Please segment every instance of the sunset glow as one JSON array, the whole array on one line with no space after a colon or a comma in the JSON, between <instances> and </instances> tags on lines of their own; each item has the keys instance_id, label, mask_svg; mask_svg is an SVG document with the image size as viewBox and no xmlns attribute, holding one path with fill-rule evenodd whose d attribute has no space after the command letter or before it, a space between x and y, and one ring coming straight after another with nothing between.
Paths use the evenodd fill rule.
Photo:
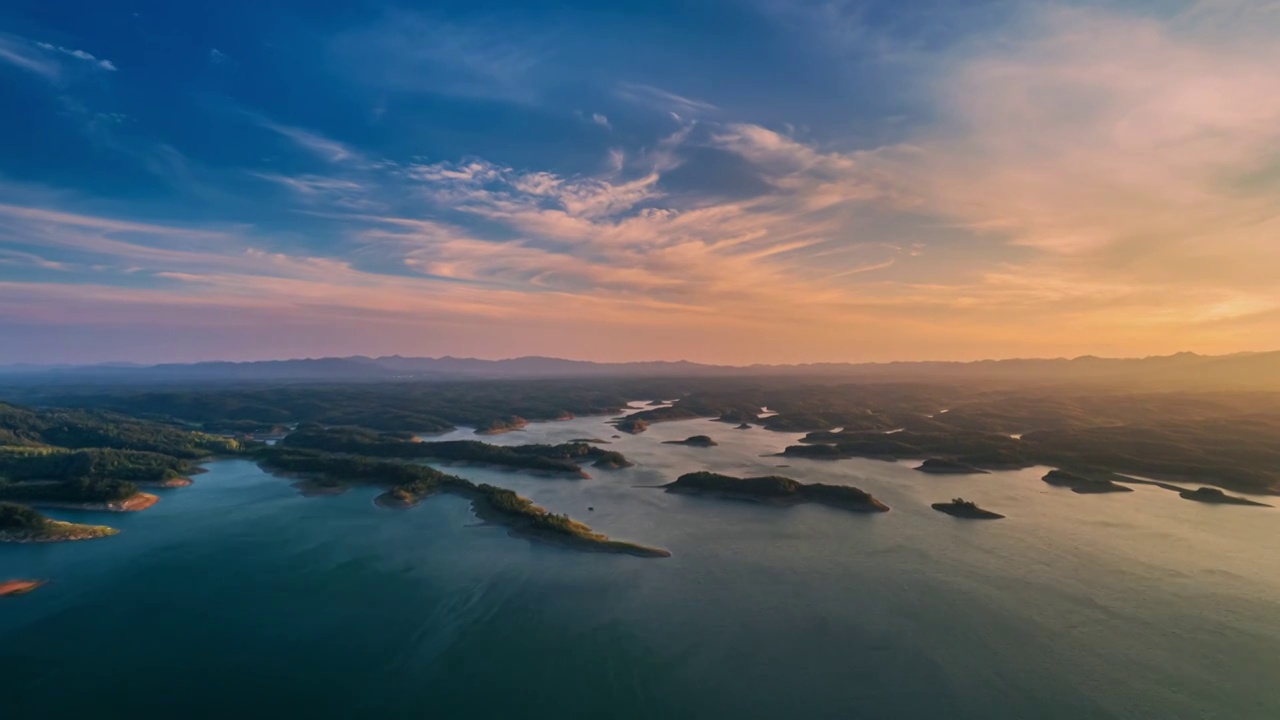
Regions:
<instances>
[{"instance_id":1,"label":"sunset glow","mask_svg":"<svg viewBox=\"0 0 1280 720\"><path fill-rule=\"evenodd\" d=\"M587 4L534 15L521 3L469 3L322 11L307 3L227 3L194 13L182 3L142 3L134 14L83 2L80 13L0 12L0 130L0 362L177 361L367 354L570 357L595 360L678 359L734 364L1273 350L1280 332L1280 2L1236 0L1164 2L754 2L703 4Z\"/></svg>"}]
</instances>

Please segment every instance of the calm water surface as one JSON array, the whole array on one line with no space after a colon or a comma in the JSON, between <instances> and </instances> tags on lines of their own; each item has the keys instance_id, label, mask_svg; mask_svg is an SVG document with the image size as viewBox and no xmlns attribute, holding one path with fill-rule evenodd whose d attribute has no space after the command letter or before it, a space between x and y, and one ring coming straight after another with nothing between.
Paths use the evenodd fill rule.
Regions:
<instances>
[{"instance_id":1,"label":"calm water surface","mask_svg":"<svg viewBox=\"0 0 1280 720\"><path fill-rule=\"evenodd\" d=\"M0 677L6 718L388 717L811 718L1206 718L1271 720L1280 716L1280 509L1205 506L1147 486L1125 495L1080 496L1039 482L1043 468L973 477L936 477L913 472L910 464L857 460L830 463L769 457L799 436L704 421L657 424L643 435L612 440L638 467L575 481L466 466L452 472L513 489L618 538L667 547L675 556L662 560L575 552L511 538L500 528L477 526L466 502L445 495L404 513L375 508L372 489L310 499L246 461L218 461L189 488L167 491L156 508L134 515L58 514L63 518L111 524L124 532L108 540L47 546L0 545L0 577L47 577L52 583L29 596L0 600ZM647 487L700 468L735 474L778 472L805 481L857 484L892 506L889 514L868 517L810 505L786 509L668 494ZM602 418L583 418L490 438L502 444L614 435ZM996 523L968 523L934 512L928 505L959 495L1010 516ZM660 444L705 433L721 444L709 450Z\"/></svg>"}]
</instances>

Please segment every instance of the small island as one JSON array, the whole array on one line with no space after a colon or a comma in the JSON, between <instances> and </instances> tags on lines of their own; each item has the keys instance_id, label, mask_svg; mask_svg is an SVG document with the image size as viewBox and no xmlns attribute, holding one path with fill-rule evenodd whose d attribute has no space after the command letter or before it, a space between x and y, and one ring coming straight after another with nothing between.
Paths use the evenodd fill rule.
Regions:
<instances>
[{"instance_id":1,"label":"small island","mask_svg":"<svg viewBox=\"0 0 1280 720\"><path fill-rule=\"evenodd\" d=\"M529 424L525 418L514 415L492 419L480 424L475 431L476 434L485 435L493 435L523 429Z\"/></svg>"},{"instance_id":2,"label":"small island","mask_svg":"<svg viewBox=\"0 0 1280 720\"><path fill-rule=\"evenodd\" d=\"M987 471L956 460L932 458L926 460L919 466L914 469L920 472L932 474L989 474Z\"/></svg>"},{"instance_id":3,"label":"small island","mask_svg":"<svg viewBox=\"0 0 1280 720\"><path fill-rule=\"evenodd\" d=\"M76 541L106 537L117 534L117 530L109 527L78 524L54 520L47 517L29 507L12 503L0 502L0 542L35 543Z\"/></svg>"},{"instance_id":4,"label":"small island","mask_svg":"<svg viewBox=\"0 0 1280 720\"><path fill-rule=\"evenodd\" d=\"M27 594L46 584L46 581L36 580L8 580L4 581L0 581L0 597L18 596Z\"/></svg>"},{"instance_id":5,"label":"small island","mask_svg":"<svg viewBox=\"0 0 1280 720\"><path fill-rule=\"evenodd\" d=\"M606 452L598 455L596 460L592 463L592 467L610 470L615 470L633 467L635 464L629 461L625 456L620 453L612 452Z\"/></svg>"},{"instance_id":6,"label":"small island","mask_svg":"<svg viewBox=\"0 0 1280 720\"><path fill-rule=\"evenodd\" d=\"M649 426L648 422L642 419L636 418L625 418L614 423L615 427L620 431L632 434L639 434L647 430Z\"/></svg>"},{"instance_id":7,"label":"small island","mask_svg":"<svg viewBox=\"0 0 1280 720\"><path fill-rule=\"evenodd\" d=\"M1201 487L1196 490L1185 490L1178 493L1182 498L1198 502L1210 504L1226 504L1265 507L1272 507L1264 503L1254 501L1241 497L1227 495L1221 489L1206 487Z\"/></svg>"},{"instance_id":8,"label":"small island","mask_svg":"<svg viewBox=\"0 0 1280 720\"><path fill-rule=\"evenodd\" d=\"M987 520L1002 519L1006 516L980 508L973 501L966 501L961 498L957 498L948 503L936 503L931 506L934 510L959 518L978 520Z\"/></svg>"},{"instance_id":9,"label":"small island","mask_svg":"<svg viewBox=\"0 0 1280 720\"><path fill-rule=\"evenodd\" d=\"M749 430L754 427L750 424L745 422L738 425L735 429L742 430Z\"/></svg>"},{"instance_id":10,"label":"small island","mask_svg":"<svg viewBox=\"0 0 1280 720\"><path fill-rule=\"evenodd\" d=\"M713 439L705 435L695 435L682 440L666 441L662 444L672 444L689 446L694 447L711 447L719 445Z\"/></svg>"},{"instance_id":11,"label":"small island","mask_svg":"<svg viewBox=\"0 0 1280 720\"><path fill-rule=\"evenodd\" d=\"M676 481L660 487L668 492L677 493L704 494L734 499L780 505L791 505L810 502L861 513L877 513L889 511L889 507L857 487L822 484L804 484L793 479L780 476L771 476L740 478L709 472L695 472L680 476Z\"/></svg>"},{"instance_id":12,"label":"small island","mask_svg":"<svg viewBox=\"0 0 1280 720\"><path fill-rule=\"evenodd\" d=\"M1078 474L1056 469L1051 471L1042 478L1044 482L1057 487L1066 487L1079 494L1097 494L1123 492L1133 492L1132 488L1122 485L1103 477L1078 475Z\"/></svg>"}]
</instances>

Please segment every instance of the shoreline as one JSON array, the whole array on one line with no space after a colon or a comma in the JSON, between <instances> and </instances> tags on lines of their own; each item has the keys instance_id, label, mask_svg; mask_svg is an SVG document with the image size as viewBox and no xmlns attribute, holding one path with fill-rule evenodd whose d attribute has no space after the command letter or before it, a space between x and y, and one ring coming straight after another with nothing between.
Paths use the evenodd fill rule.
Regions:
<instances>
[{"instance_id":1,"label":"shoreline","mask_svg":"<svg viewBox=\"0 0 1280 720\"><path fill-rule=\"evenodd\" d=\"M47 520L47 524L43 531L35 535L27 533L22 534L0 531L0 542L7 542L25 544L66 542L72 542L110 537L119 533L117 529L106 526L81 524L55 520Z\"/></svg>"},{"instance_id":2,"label":"shoreline","mask_svg":"<svg viewBox=\"0 0 1280 720\"><path fill-rule=\"evenodd\" d=\"M184 477L178 477L159 481L134 481L134 484L141 488L156 489L169 489L187 487L192 485L194 481L190 478Z\"/></svg>"},{"instance_id":3,"label":"shoreline","mask_svg":"<svg viewBox=\"0 0 1280 720\"><path fill-rule=\"evenodd\" d=\"M539 541L581 551L628 555L645 558L668 558L673 555L666 549L611 539L606 535L599 533L576 521L571 521L584 528L584 535L572 535L531 527L528 522L498 510L479 492L458 490L454 492L470 499L472 511L479 519L487 523L506 527L509 536L534 541ZM531 503L532 508L547 513L545 509Z\"/></svg>"},{"instance_id":4,"label":"shoreline","mask_svg":"<svg viewBox=\"0 0 1280 720\"><path fill-rule=\"evenodd\" d=\"M978 507L966 507L958 506L954 503L935 503L930 506L934 510L959 519L974 520L989 520L1006 519L1004 515Z\"/></svg>"},{"instance_id":5,"label":"shoreline","mask_svg":"<svg viewBox=\"0 0 1280 720\"><path fill-rule=\"evenodd\" d=\"M581 528L581 534L562 533L533 527L531 522L519 515L500 511L490 503L484 493L472 488L445 485L425 494L417 494L390 488L373 499L375 506L391 510L406 510L414 508L430 497L444 493L455 495L468 500L473 514L482 524L505 527L510 537L556 545L579 551L629 555L647 558L661 558L672 557L669 550L614 539L593 530L584 524L570 519L570 523ZM545 509L522 497L534 512L549 514Z\"/></svg>"},{"instance_id":6,"label":"shoreline","mask_svg":"<svg viewBox=\"0 0 1280 720\"><path fill-rule=\"evenodd\" d=\"M160 500L159 496L149 493L140 492L121 501L114 501L102 503L80 503L49 501L32 501L28 503L31 507L80 511L113 512L139 512L154 506Z\"/></svg>"},{"instance_id":7,"label":"shoreline","mask_svg":"<svg viewBox=\"0 0 1280 720\"><path fill-rule=\"evenodd\" d=\"M48 581L42 580L18 580L13 580L0 581L0 597L14 597L28 594L41 587L47 584Z\"/></svg>"}]
</instances>

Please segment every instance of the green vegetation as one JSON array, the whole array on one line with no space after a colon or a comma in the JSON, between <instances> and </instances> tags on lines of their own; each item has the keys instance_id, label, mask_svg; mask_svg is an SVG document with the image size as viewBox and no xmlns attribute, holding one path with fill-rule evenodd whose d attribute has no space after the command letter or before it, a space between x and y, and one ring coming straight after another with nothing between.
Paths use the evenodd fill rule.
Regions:
<instances>
[{"instance_id":1,"label":"green vegetation","mask_svg":"<svg viewBox=\"0 0 1280 720\"><path fill-rule=\"evenodd\" d=\"M191 461L153 452L95 448L80 450L70 450L59 448L0 447L0 477L13 481L48 480L63 481L80 479L101 480L118 480L139 483L159 483L191 474L198 469Z\"/></svg>"},{"instance_id":2,"label":"green vegetation","mask_svg":"<svg viewBox=\"0 0 1280 720\"><path fill-rule=\"evenodd\" d=\"M484 422L479 425L476 430L476 434L496 434L521 429L527 426L528 422L525 418L514 415L491 419ZM560 415L554 419L561 419Z\"/></svg>"},{"instance_id":3,"label":"green vegetation","mask_svg":"<svg viewBox=\"0 0 1280 720\"><path fill-rule=\"evenodd\" d=\"M52 520L26 506L0 501L0 541L13 542L47 542L70 541L99 538L116 534L116 530L103 526L82 525Z\"/></svg>"},{"instance_id":4,"label":"green vegetation","mask_svg":"<svg viewBox=\"0 0 1280 720\"><path fill-rule=\"evenodd\" d=\"M648 429L649 425L647 421L632 416L619 421L615 423L615 427L620 431L632 434L638 434L642 433Z\"/></svg>"},{"instance_id":5,"label":"green vegetation","mask_svg":"<svg viewBox=\"0 0 1280 720\"><path fill-rule=\"evenodd\" d=\"M0 403L0 499L43 505L74 505L107 506L111 509L143 509L155 501L153 496L139 495L139 485L174 485L198 470L195 461L216 454L242 453L246 445L234 439L214 436L170 424L151 422L102 411L31 409Z\"/></svg>"},{"instance_id":6,"label":"green vegetation","mask_svg":"<svg viewBox=\"0 0 1280 720\"><path fill-rule=\"evenodd\" d=\"M418 442L408 433L385 433L350 427L334 428L304 427L281 439L281 447L341 453L381 458L424 459L483 463L546 472L583 474L582 468L575 460L590 459L595 461L595 466L604 468L625 467L631 465L622 454L582 442L548 445L499 446L471 440Z\"/></svg>"},{"instance_id":7,"label":"green vegetation","mask_svg":"<svg viewBox=\"0 0 1280 720\"><path fill-rule=\"evenodd\" d=\"M206 429L223 431L229 427L242 427L247 432L260 432L276 427L312 422L327 426L357 426L375 430L439 433L463 426L482 428L516 417L530 421L556 420L575 416L617 414L632 398L646 395L656 388L678 395L679 381L490 380L481 382L391 382L307 385L282 383L244 386L208 385L185 388L173 385L159 392L152 387L102 386L76 390L65 388L20 388L21 392L45 405L109 410L134 416L192 423Z\"/></svg>"},{"instance_id":8,"label":"green vegetation","mask_svg":"<svg viewBox=\"0 0 1280 720\"><path fill-rule=\"evenodd\" d=\"M109 412L51 409L37 411L0 402L0 445L17 446L51 446L74 449L100 448L158 453L181 459L195 460L215 454L239 452L241 444L233 439L195 432L172 425L143 421Z\"/></svg>"},{"instance_id":9,"label":"green vegetation","mask_svg":"<svg viewBox=\"0 0 1280 720\"><path fill-rule=\"evenodd\" d=\"M754 421L769 430L810 434L785 452L789 456L833 459L866 457L890 460L936 458L987 470L1050 466L1084 475L1106 471L1176 482L1194 482L1246 492L1280 494L1280 392L1132 392L1133 385L1109 385L1100 380L1042 385L1027 383L1018 363L1005 363L987 373L979 363L959 382L946 364L919 367L913 382L893 382L893 366L863 367L863 380L833 375L835 367L815 366L808 377L596 378L573 380L349 383L341 385L208 386L183 389L30 387L12 389L45 405L76 408L41 412L41 418L15 417L16 409L0 405L0 443L143 450L191 459L213 452L187 428L268 428L313 422L326 426L357 426L380 431L434 432L461 425L491 430L510 426L514 417L532 421L620 412L630 398L680 397L671 407L651 407L618 421L619 432L643 432L651 422L696 418ZM162 438L147 427L139 434L129 428L153 425L168 429ZM761 406L777 412L773 417L755 419ZM71 422L65 431L52 415L59 413ZM162 421L152 424L112 413ZM121 427L103 434L103 423Z\"/></svg>"},{"instance_id":10,"label":"green vegetation","mask_svg":"<svg viewBox=\"0 0 1280 720\"><path fill-rule=\"evenodd\" d=\"M123 502L139 494L139 488L135 484L119 480L105 479L92 479L83 477L61 482L7 482L0 485L0 500L18 501L37 504L73 504L100 505Z\"/></svg>"},{"instance_id":11,"label":"green vegetation","mask_svg":"<svg viewBox=\"0 0 1280 720\"><path fill-rule=\"evenodd\" d=\"M741 478L709 472L696 472L682 475L675 482L662 486L669 492L706 493L770 502L791 504L803 502L813 502L860 512L887 512L889 508L866 492L854 487L823 484L805 484L784 476L768 476Z\"/></svg>"},{"instance_id":12,"label":"green vegetation","mask_svg":"<svg viewBox=\"0 0 1280 720\"><path fill-rule=\"evenodd\" d=\"M259 453L260 464L269 471L297 474L330 481L375 485L387 488L379 503L388 506L409 507L438 492L448 492L470 498L480 518L506 524L513 533L532 538L564 544L580 549L631 554L646 557L666 557L667 551L613 540L566 516L553 514L511 491L485 484L477 485L465 479L427 467L360 456L341 456L294 448L263 448Z\"/></svg>"},{"instance_id":13,"label":"green vegetation","mask_svg":"<svg viewBox=\"0 0 1280 720\"><path fill-rule=\"evenodd\" d=\"M0 532L38 532L44 529L48 522L47 518L29 507L7 502L0 502Z\"/></svg>"}]
</instances>

